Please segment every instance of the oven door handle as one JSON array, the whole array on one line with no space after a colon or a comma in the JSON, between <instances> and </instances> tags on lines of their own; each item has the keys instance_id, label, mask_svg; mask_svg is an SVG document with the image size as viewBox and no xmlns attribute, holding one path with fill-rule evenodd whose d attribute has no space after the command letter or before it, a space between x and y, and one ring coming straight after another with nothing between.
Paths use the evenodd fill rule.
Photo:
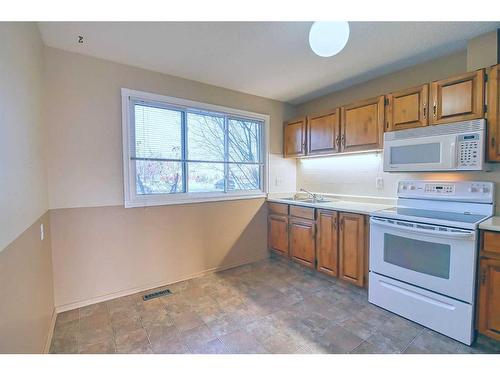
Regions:
<instances>
[{"instance_id":1,"label":"oven door handle","mask_svg":"<svg viewBox=\"0 0 500 375\"><path fill-rule=\"evenodd\" d=\"M402 225L388 223L385 219L371 218L371 224L377 225L379 226L392 228L413 233L418 233L444 238L465 239L474 237L475 233L474 231L460 232L438 232L440 231L422 229L413 227L413 226L409 227Z\"/></svg>"}]
</instances>

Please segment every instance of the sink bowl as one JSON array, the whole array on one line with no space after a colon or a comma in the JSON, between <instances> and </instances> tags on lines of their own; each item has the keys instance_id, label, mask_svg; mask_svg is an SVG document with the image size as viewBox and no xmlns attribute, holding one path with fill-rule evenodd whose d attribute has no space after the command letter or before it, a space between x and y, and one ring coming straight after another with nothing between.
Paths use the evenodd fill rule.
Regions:
<instances>
[{"instance_id":1,"label":"sink bowl","mask_svg":"<svg viewBox=\"0 0 500 375\"><path fill-rule=\"evenodd\" d=\"M293 201L297 202L310 203L326 203L330 202L337 201L336 199L330 199L328 198L319 200L309 199L302 199L290 197L288 198L282 198L285 200Z\"/></svg>"}]
</instances>

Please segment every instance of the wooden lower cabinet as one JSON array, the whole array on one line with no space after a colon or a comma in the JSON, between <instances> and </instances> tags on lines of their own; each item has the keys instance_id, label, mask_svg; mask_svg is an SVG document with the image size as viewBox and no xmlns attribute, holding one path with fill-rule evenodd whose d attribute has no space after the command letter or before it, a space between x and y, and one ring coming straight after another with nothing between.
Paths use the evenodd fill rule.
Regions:
<instances>
[{"instance_id":1,"label":"wooden lower cabinet","mask_svg":"<svg viewBox=\"0 0 500 375\"><path fill-rule=\"evenodd\" d=\"M491 231L482 231L480 257L480 264L478 280L479 290L477 312L477 324L479 332L495 339L500 340L500 233Z\"/></svg>"},{"instance_id":2,"label":"wooden lower cabinet","mask_svg":"<svg viewBox=\"0 0 500 375\"><path fill-rule=\"evenodd\" d=\"M500 340L500 259L482 258L480 262L480 277L478 315L478 327L480 332L493 338Z\"/></svg>"},{"instance_id":3,"label":"wooden lower cabinet","mask_svg":"<svg viewBox=\"0 0 500 375\"><path fill-rule=\"evenodd\" d=\"M326 274L333 276L338 276L338 211L320 210L319 209L317 217L317 233L316 246L317 266L317 270Z\"/></svg>"},{"instance_id":4,"label":"wooden lower cabinet","mask_svg":"<svg viewBox=\"0 0 500 375\"><path fill-rule=\"evenodd\" d=\"M268 246L270 250L277 254L288 257L300 264L331 276L337 277L361 287L366 286L367 279L368 233L368 227L365 215L304 207L292 205L269 203L268 228Z\"/></svg>"},{"instance_id":5,"label":"wooden lower cabinet","mask_svg":"<svg viewBox=\"0 0 500 375\"><path fill-rule=\"evenodd\" d=\"M293 260L301 264L310 268L315 268L315 241L316 223L312 220L294 218L290 218L289 234L290 256Z\"/></svg>"},{"instance_id":6,"label":"wooden lower cabinet","mask_svg":"<svg viewBox=\"0 0 500 375\"><path fill-rule=\"evenodd\" d=\"M289 255L288 221L289 222L288 216L272 214L268 215L268 248L276 253L280 255L287 256Z\"/></svg>"},{"instance_id":7,"label":"wooden lower cabinet","mask_svg":"<svg viewBox=\"0 0 500 375\"><path fill-rule=\"evenodd\" d=\"M348 213L340 213L339 218L340 225L339 232L339 278L352 283L358 286L363 286L365 281L365 247L366 243L365 236L365 228L366 224L364 215Z\"/></svg>"}]
</instances>

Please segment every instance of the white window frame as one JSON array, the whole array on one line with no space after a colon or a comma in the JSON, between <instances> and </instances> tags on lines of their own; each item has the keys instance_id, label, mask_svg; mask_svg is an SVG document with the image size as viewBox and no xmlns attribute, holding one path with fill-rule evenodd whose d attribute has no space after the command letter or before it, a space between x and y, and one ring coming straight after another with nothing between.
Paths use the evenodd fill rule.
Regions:
<instances>
[{"instance_id":1,"label":"white window frame","mask_svg":"<svg viewBox=\"0 0 500 375\"><path fill-rule=\"evenodd\" d=\"M263 114L210 104L179 98L122 88L121 92L122 100L122 126L123 160L124 204L125 208L165 205L220 201L259 198L266 197L268 191L269 171L268 163L269 155L269 134L270 116ZM140 100L156 102L162 105L173 107L183 110L199 111L203 110L233 116L247 118L263 122L262 138L263 170L261 177L261 189L223 192L207 192L140 195L136 193L136 174L135 161L130 158L130 150L134 148L135 132L132 116L131 100Z\"/></svg>"}]
</instances>

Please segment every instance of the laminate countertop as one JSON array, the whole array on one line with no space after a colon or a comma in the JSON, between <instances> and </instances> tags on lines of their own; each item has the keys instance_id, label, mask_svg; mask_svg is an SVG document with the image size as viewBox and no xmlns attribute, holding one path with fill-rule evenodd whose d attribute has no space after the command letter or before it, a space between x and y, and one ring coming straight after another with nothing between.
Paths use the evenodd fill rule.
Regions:
<instances>
[{"instance_id":1,"label":"laminate countertop","mask_svg":"<svg viewBox=\"0 0 500 375\"><path fill-rule=\"evenodd\" d=\"M494 216L484 221L479 224L479 229L484 230L486 230L500 232L500 216Z\"/></svg>"},{"instance_id":2,"label":"laminate countertop","mask_svg":"<svg viewBox=\"0 0 500 375\"><path fill-rule=\"evenodd\" d=\"M329 202L319 203L320 202L311 203L294 200L290 200L281 198L277 198L267 197L269 202L281 203L291 205L310 207L321 209L325 209L338 211L355 213L369 215L377 211L393 207L395 205L351 200L333 199Z\"/></svg>"}]
</instances>

